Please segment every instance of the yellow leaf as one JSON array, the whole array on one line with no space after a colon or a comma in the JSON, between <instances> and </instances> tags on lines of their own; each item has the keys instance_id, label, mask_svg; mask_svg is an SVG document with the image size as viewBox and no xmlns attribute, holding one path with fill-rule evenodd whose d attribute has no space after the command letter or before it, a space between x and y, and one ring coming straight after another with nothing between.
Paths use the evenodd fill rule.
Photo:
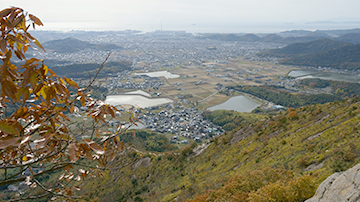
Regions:
<instances>
[{"instance_id":1,"label":"yellow leaf","mask_svg":"<svg viewBox=\"0 0 360 202\"><path fill-rule=\"evenodd\" d=\"M81 97L80 100L82 106L85 106L86 102L85 104L85 98L83 97Z\"/></svg>"},{"instance_id":2,"label":"yellow leaf","mask_svg":"<svg viewBox=\"0 0 360 202\"><path fill-rule=\"evenodd\" d=\"M43 68L45 72L44 71L44 76L46 76L48 72L48 68L45 64L43 67Z\"/></svg>"},{"instance_id":3,"label":"yellow leaf","mask_svg":"<svg viewBox=\"0 0 360 202\"><path fill-rule=\"evenodd\" d=\"M45 100L47 98L46 91L47 86L43 86L39 92L37 94L39 97L40 93Z\"/></svg>"},{"instance_id":4,"label":"yellow leaf","mask_svg":"<svg viewBox=\"0 0 360 202\"><path fill-rule=\"evenodd\" d=\"M42 45L39 43L39 41L35 39L34 41L33 41L35 45L42 49L42 50L46 52Z\"/></svg>"},{"instance_id":5,"label":"yellow leaf","mask_svg":"<svg viewBox=\"0 0 360 202\"><path fill-rule=\"evenodd\" d=\"M5 121L1 121L0 124L0 130L5 133L8 134L13 134L18 135L19 133L19 131L12 125L10 125L11 123Z\"/></svg>"},{"instance_id":6,"label":"yellow leaf","mask_svg":"<svg viewBox=\"0 0 360 202\"><path fill-rule=\"evenodd\" d=\"M22 159L22 161L27 161L29 159L25 156L23 156Z\"/></svg>"}]
</instances>

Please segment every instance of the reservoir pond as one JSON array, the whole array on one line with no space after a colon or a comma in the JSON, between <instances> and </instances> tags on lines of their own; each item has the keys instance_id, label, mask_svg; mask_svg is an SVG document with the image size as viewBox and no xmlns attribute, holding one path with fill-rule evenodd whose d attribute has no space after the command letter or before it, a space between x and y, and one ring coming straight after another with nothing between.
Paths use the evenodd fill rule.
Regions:
<instances>
[{"instance_id":1,"label":"reservoir pond","mask_svg":"<svg viewBox=\"0 0 360 202\"><path fill-rule=\"evenodd\" d=\"M339 73L325 72L314 70L293 70L287 75L290 76L295 77L299 79L312 78L316 78L328 80L343 81L352 82L356 82L356 83L360 82L360 78L359 76L343 74Z\"/></svg>"},{"instance_id":2,"label":"reservoir pond","mask_svg":"<svg viewBox=\"0 0 360 202\"><path fill-rule=\"evenodd\" d=\"M245 96L241 95L240 96L236 96L232 97L226 101L218 105L213 106L208 108L210 111L221 110L232 110L240 112L250 112L260 105L256 102Z\"/></svg>"},{"instance_id":3,"label":"reservoir pond","mask_svg":"<svg viewBox=\"0 0 360 202\"><path fill-rule=\"evenodd\" d=\"M135 75L146 75L150 77L165 77L167 79L179 78L180 76L180 75L169 73L171 72L165 71L156 71L156 72L140 73L135 73Z\"/></svg>"},{"instance_id":4,"label":"reservoir pond","mask_svg":"<svg viewBox=\"0 0 360 202\"><path fill-rule=\"evenodd\" d=\"M151 98L149 94L145 92L138 90L140 91L134 91L119 95L108 95L106 98L105 103L110 104L115 106L122 105L131 105L135 107L144 108L160 105L173 102L171 99L167 98Z\"/></svg>"}]
</instances>

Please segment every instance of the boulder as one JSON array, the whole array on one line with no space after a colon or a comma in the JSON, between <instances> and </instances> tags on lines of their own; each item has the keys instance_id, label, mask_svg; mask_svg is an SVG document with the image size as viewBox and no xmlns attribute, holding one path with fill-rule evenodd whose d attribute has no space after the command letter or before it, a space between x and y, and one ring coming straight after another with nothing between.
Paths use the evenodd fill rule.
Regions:
<instances>
[{"instance_id":1,"label":"boulder","mask_svg":"<svg viewBox=\"0 0 360 202\"><path fill-rule=\"evenodd\" d=\"M305 201L306 202L356 202L360 201L360 172L359 174L360 168L360 164L358 164L353 167L347 170L347 171L335 173L330 176L324 181L321 183L313 197Z\"/></svg>"}]
</instances>

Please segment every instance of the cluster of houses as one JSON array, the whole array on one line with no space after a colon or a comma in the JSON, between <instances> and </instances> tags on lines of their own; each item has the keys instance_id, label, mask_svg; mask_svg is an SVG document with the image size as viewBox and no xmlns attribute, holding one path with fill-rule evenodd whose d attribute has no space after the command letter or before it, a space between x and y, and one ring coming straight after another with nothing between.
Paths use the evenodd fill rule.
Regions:
<instances>
[{"instance_id":1,"label":"cluster of houses","mask_svg":"<svg viewBox=\"0 0 360 202\"><path fill-rule=\"evenodd\" d=\"M123 60L132 62L133 69L157 69L161 67L174 67L186 64L200 64L204 61L214 61L220 64L227 63L226 58L231 57L243 56L250 60L261 60L255 54L264 49L278 48L280 44L256 42L256 43L213 40L199 37L195 34L179 32L171 32L163 31L161 32L150 32L139 34L131 34L119 35L112 32L99 34L95 32L83 34L79 33L73 34L69 32L55 35L50 38L48 36L46 40L55 40L59 38L71 37L92 43L111 44L115 44L124 48L112 50L110 61L121 61ZM108 51L104 51L91 49L84 50L70 53L44 52L35 53L40 57L46 59L54 59L73 62L71 63L85 63L89 61L95 61L101 63L108 54Z\"/></svg>"},{"instance_id":2,"label":"cluster of houses","mask_svg":"<svg viewBox=\"0 0 360 202\"><path fill-rule=\"evenodd\" d=\"M126 82L119 82L122 80L115 78L110 79L110 82L107 82L106 87L108 87L108 89L118 88L129 89L150 89L148 88L156 89L163 85L165 84L158 79L145 79L144 82L138 83L136 83L130 80L130 79Z\"/></svg>"},{"instance_id":3,"label":"cluster of houses","mask_svg":"<svg viewBox=\"0 0 360 202\"><path fill-rule=\"evenodd\" d=\"M206 138L222 134L225 132L220 126L216 126L211 122L207 120L202 116L202 112L200 112L195 108L188 108L183 106L177 105L167 104L166 106L167 108L157 113L154 113L150 110L146 113L139 117L140 121L141 121L145 124L147 128L157 132L164 133L166 132L192 139L196 140Z\"/></svg>"}]
</instances>

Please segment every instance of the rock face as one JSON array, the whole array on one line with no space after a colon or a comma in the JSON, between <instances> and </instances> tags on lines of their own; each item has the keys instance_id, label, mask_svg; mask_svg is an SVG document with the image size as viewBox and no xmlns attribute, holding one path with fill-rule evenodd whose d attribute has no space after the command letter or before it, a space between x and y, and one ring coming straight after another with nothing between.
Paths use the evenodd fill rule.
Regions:
<instances>
[{"instance_id":1,"label":"rock face","mask_svg":"<svg viewBox=\"0 0 360 202\"><path fill-rule=\"evenodd\" d=\"M149 167L151 164L151 159L150 157L147 157L140 159L135 162L132 166L132 170L133 170L139 167L140 166Z\"/></svg>"},{"instance_id":2,"label":"rock face","mask_svg":"<svg viewBox=\"0 0 360 202\"><path fill-rule=\"evenodd\" d=\"M231 144L232 145L233 145L239 142L240 141L245 139L255 133L255 131L254 131L252 126L249 123L249 125L243 128L242 128L238 131L233 134L233 137L230 142Z\"/></svg>"},{"instance_id":3,"label":"rock face","mask_svg":"<svg viewBox=\"0 0 360 202\"><path fill-rule=\"evenodd\" d=\"M336 173L328 177L325 181L321 183L313 197L305 201L306 202L360 202L360 164L357 165L344 172Z\"/></svg>"}]
</instances>

